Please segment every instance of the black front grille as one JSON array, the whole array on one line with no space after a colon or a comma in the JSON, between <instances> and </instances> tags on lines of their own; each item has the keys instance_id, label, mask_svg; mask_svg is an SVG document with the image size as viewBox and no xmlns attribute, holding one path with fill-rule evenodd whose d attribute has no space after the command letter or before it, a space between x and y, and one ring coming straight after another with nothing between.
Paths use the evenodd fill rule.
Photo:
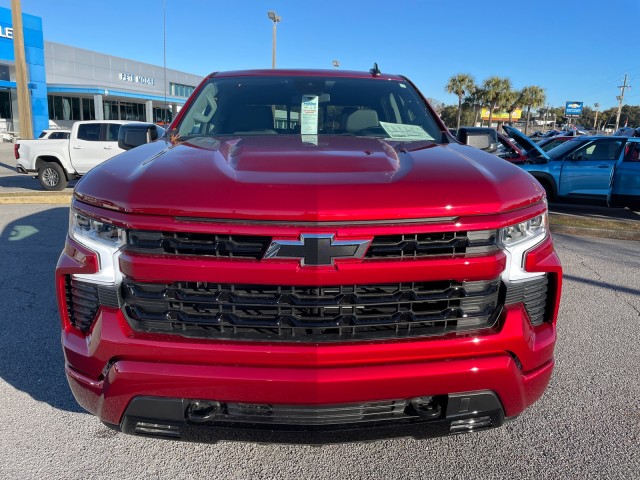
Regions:
<instances>
[{"instance_id":1,"label":"black front grille","mask_svg":"<svg viewBox=\"0 0 640 480\"><path fill-rule=\"evenodd\" d=\"M260 236L224 235L196 233L149 231L131 230L128 236L128 250L137 252L159 254L190 255L199 255L231 258L235 257L261 259L271 242L271 237Z\"/></svg>"},{"instance_id":2,"label":"black front grille","mask_svg":"<svg viewBox=\"0 0 640 480\"><path fill-rule=\"evenodd\" d=\"M331 286L288 286L236 285L193 282L180 282L168 285L124 281L122 292L126 315L132 327L140 331L172 333L191 337L233 339L318 342L327 341L342 341L439 335L451 332L490 327L498 316L500 279L486 281L457 283L452 281L391 283L387 284Z\"/></svg>"},{"instance_id":3,"label":"black front grille","mask_svg":"<svg viewBox=\"0 0 640 480\"><path fill-rule=\"evenodd\" d=\"M350 423L396 421L419 418L417 414L410 410L410 400L390 400L388 401L378 401L356 404L323 405L311 406L267 404L225 403L223 413L217 416L214 420L218 422L247 423L254 424L311 425L341 425Z\"/></svg>"},{"instance_id":4,"label":"black front grille","mask_svg":"<svg viewBox=\"0 0 640 480\"><path fill-rule=\"evenodd\" d=\"M128 236L128 251L155 254L209 256L227 258L241 258L262 259L272 240L270 236L225 235L198 233L131 230ZM374 237L365 255L365 259L415 258L444 255L449 256L460 254L478 254L497 251L495 229L486 231L452 232L417 234L403 234Z\"/></svg>"},{"instance_id":5,"label":"black front grille","mask_svg":"<svg viewBox=\"0 0 640 480\"><path fill-rule=\"evenodd\" d=\"M431 256L480 253L485 253L497 250L496 240L497 236L495 230L489 231L451 232L437 233L409 234L382 236L375 236L364 258L379 258L394 257L405 258Z\"/></svg>"}]
</instances>

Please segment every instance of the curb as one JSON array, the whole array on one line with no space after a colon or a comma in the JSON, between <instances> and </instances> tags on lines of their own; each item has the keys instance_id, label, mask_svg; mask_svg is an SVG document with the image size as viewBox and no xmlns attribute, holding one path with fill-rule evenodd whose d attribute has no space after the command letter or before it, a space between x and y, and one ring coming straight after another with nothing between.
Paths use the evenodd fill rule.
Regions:
<instances>
[{"instance_id":1,"label":"curb","mask_svg":"<svg viewBox=\"0 0 640 480\"><path fill-rule=\"evenodd\" d=\"M0 195L0 204L70 204L73 194L72 192L9 192Z\"/></svg>"}]
</instances>

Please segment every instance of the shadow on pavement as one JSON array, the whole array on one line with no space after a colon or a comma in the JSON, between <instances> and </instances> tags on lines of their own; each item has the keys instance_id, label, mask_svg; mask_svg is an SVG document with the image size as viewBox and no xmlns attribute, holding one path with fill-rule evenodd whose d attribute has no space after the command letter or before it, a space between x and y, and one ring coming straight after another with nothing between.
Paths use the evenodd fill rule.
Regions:
<instances>
[{"instance_id":1,"label":"shadow on pavement","mask_svg":"<svg viewBox=\"0 0 640 480\"><path fill-rule=\"evenodd\" d=\"M627 293L634 295L640 295L640 290L624 286L608 284L608 283L585 278L579 277L573 275L569 275L565 273L563 276L563 280L570 280L590 285L601 288Z\"/></svg>"},{"instance_id":2,"label":"shadow on pavement","mask_svg":"<svg viewBox=\"0 0 640 480\"><path fill-rule=\"evenodd\" d=\"M3 294L0 322L0 377L15 388L26 393L38 401L45 402L58 409L74 412L82 412L71 394L64 372L64 361L60 339L60 323L56 303L54 281L54 272L57 259L64 245L69 208L57 207L20 218L8 224L0 234L0 269L3 273L0 282Z\"/></svg>"}]
</instances>

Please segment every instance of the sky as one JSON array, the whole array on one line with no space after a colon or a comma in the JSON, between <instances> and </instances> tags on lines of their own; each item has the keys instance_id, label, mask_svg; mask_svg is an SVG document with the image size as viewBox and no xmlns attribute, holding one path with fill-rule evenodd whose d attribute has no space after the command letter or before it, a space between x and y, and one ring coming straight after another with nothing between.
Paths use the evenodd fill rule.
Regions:
<instances>
[{"instance_id":1,"label":"sky","mask_svg":"<svg viewBox=\"0 0 640 480\"><path fill-rule=\"evenodd\" d=\"M425 96L449 104L457 104L457 97L446 93L445 86L450 77L459 73L470 73L478 83L493 75L510 78L514 89L534 84L543 87L550 106L564 106L566 101L581 101L590 108L597 102L602 110L616 105L625 73L632 88L625 92L625 104L640 105L640 56L637 52L640 17L640 0L547 0L502 2L473 0L315 0L22 0L22 12L42 17L45 40L157 65L163 65L163 3L166 11L166 67L204 76L214 71L271 67L272 25L266 14L272 9L282 18L277 27L277 68L332 68L332 60L338 60L342 69L368 71L376 61L383 72L405 75L415 83ZM10 8L10 0L0 0L0 7Z\"/></svg>"}]
</instances>

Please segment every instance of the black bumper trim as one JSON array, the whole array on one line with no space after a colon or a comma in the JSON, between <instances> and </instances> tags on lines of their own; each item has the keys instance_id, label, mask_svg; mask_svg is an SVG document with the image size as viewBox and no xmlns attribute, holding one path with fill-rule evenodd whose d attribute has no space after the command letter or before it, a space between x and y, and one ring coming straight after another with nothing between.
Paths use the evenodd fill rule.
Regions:
<instances>
[{"instance_id":1,"label":"black bumper trim","mask_svg":"<svg viewBox=\"0 0 640 480\"><path fill-rule=\"evenodd\" d=\"M220 441L234 441L264 443L309 444L324 444L380 440L388 438L409 437L424 439L466 432L473 432L501 426L505 420L503 408L496 394L490 391L451 394L446 396L446 407L440 416L434 419L427 419L414 415L408 415L400 420L326 425L298 425L271 423L252 423L234 422L229 419L196 424L187 420L187 407L196 400L175 398L137 397L130 403L119 426L121 431L129 434L206 443L214 443ZM483 421L480 428L474 428L472 420L488 417L490 421ZM462 429L452 427L452 423L469 425Z\"/></svg>"}]
</instances>

